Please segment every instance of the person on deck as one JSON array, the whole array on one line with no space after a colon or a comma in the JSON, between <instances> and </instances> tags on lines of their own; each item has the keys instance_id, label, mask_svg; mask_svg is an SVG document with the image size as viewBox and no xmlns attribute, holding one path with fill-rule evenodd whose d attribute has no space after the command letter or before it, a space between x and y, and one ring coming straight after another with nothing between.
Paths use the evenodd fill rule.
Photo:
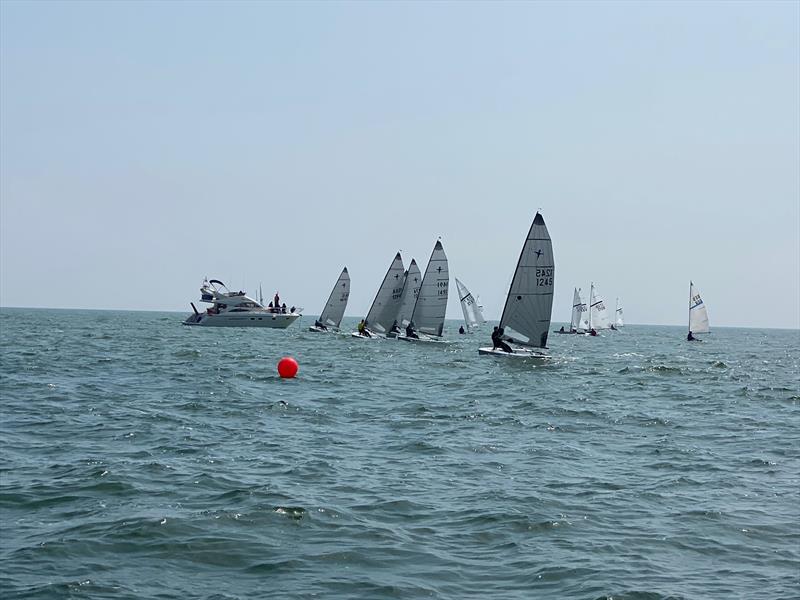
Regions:
<instances>
[{"instance_id":1,"label":"person on deck","mask_svg":"<svg viewBox=\"0 0 800 600\"><path fill-rule=\"evenodd\" d=\"M407 325L406 330L406 337L410 338L419 339L419 337L417 333L416 333L414 329L414 325L413 321Z\"/></svg>"},{"instance_id":2,"label":"person on deck","mask_svg":"<svg viewBox=\"0 0 800 600\"><path fill-rule=\"evenodd\" d=\"M687 341L697 341L697 338L694 337L691 331L689 331L687 337Z\"/></svg>"},{"instance_id":3,"label":"person on deck","mask_svg":"<svg viewBox=\"0 0 800 600\"><path fill-rule=\"evenodd\" d=\"M370 333L366 327L367 324L365 319L363 319L358 323L357 330L358 330L358 334L364 337L372 337Z\"/></svg>"},{"instance_id":4,"label":"person on deck","mask_svg":"<svg viewBox=\"0 0 800 600\"><path fill-rule=\"evenodd\" d=\"M280 302L279 293L276 291L273 301L276 308L280 307Z\"/></svg>"},{"instance_id":5,"label":"person on deck","mask_svg":"<svg viewBox=\"0 0 800 600\"><path fill-rule=\"evenodd\" d=\"M326 330L326 332L328 328L318 319L315 322L315 327L317 327L319 329Z\"/></svg>"},{"instance_id":6,"label":"person on deck","mask_svg":"<svg viewBox=\"0 0 800 600\"><path fill-rule=\"evenodd\" d=\"M459 330L459 334L465 334L465 330L463 326L460 326Z\"/></svg>"},{"instance_id":7,"label":"person on deck","mask_svg":"<svg viewBox=\"0 0 800 600\"><path fill-rule=\"evenodd\" d=\"M281 307L281 313L286 315L287 309L285 302L284 302Z\"/></svg>"},{"instance_id":8,"label":"person on deck","mask_svg":"<svg viewBox=\"0 0 800 600\"><path fill-rule=\"evenodd\" d=\"M400 332L400 328L396 319L393 323L393 324L390 329L390 332L394 333L398 333Z\"/></svg>"},{"instance_id":9,"label":"person on deck","mask_svg":"<svg viewBox=\"0 0 800 600\"><path fill-rule=\"evenodd\" d=\"M491 336L493 345L493 349L499 348L508 353L512 353L513 352L510 346L506 342L502 340L504 329L502 328L495 327Z\"/></svg>"},{"instance_id":10,"label":"person on deck","mask_svg":"<svg viewBox=\"0 0 800 600\"><path fill-rule=\"evenodd\" d=\"M559 331L561 332L559 333L565 333L565 331L564 326L561 326Z\"/></svg>"},{"instance_id":11,"label":"person on deck","mask_svg":"<svg viewBox=\"0 0 800 600\"><path fill-rule=\"evenodd\" d=\"M596 330L593 327L590 331L590 336L596 336L598 335Z\"/></svg>"}]
</instances>

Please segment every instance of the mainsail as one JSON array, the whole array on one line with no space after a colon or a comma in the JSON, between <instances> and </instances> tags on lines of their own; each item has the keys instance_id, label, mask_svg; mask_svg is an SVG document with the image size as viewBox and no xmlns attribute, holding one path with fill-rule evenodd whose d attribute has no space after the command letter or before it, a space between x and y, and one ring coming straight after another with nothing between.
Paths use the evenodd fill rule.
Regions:
<instances>
[{"instance_id":1,"label":"mainsail","mask_svg":"<svg viewBox=\"0 0 800 600\"><path fill-rule=\"evenodd\" d=\"M440 241L437 241L430 258L411 317L415 329L422 333L437 336L442 336L448 297L449 275L447 258Z\"/></svg>"},{"instance_id":2,"label":"mainsail","mask_svg":"<svg viewBox=\"0 0 800 600\"><path fill-rule=\"evenodd\" d=\"M455 278L455 280L465 322L468 328L471 328L481 324L485 323L481 308L477 303L473 296L462 282Z\"/></svg>"},{"instance_id":3,"label":"mainsail","mask_svg":"<svg viewBox=\"0 0 800 600\"><path fill-rule=\"evenodd\" d=\"M542 216L537 212L522 249L500 321L500 327L504 329L504 338L522 346L546 347L551 318L554 284L554 261L551 239Z\"/></svg>"},{"instance_id":4,"label":"mainsail","mask_svg":"<svg viewBox=\"0 0 800 600\"><path fill-rule=\"evenodd\" d=\"M602 329L606 329L610 327L607 311L602 298L592 282L591 286L590 303L590 327L591 327L597 330Z\"/></svg>"},{"instance_id":5,"label":"mainsail","mask_svg":"<svg viewBox=\"0 0 800 600\"><path fill-rule=\"evenodd\" d=\"M400 252L398 252L390 266L378 291L366 318L367 326L371 331L385 333L391 328L398 311L402 294L404 269Z\"/></svg>"},{"instance_id":6,"label":"mainsail","mask_svg":"<svg viewBox=\"0 0 800 600\"><path fill-rule=\"evenodd\" d=\"M585 329L589 326L583 314L587 312L586 304L582 301L579 288L574 288L574 292L570 327L570 331L576 331L580 329Z\"/></svg>"},{"instance_id":7,"label":"mainsail","mask_svg":"<svg viewBox=\"0 0 800 600\"><path fill-rule=\"evenodd\" d=\"M333 288L326 304L318 320L324 325L338 328L344 315L350 292L350 278L346 266L341 273L336 283Z\"/></svg>"},{"instance_id":8,"label":"mainsail","mask_svg":"<svg viewBox=\"0 0 800 600\"><path fill-rule=\"evenodd\" d=\"M689 331L694 334L699 333L708 333L710 330L707 310L698 290L690 280L689 318Z\"/></svg>"},{"instance_id":9,"label":"mainsail","mask_svg":"<svg viewBox=\"0 0 800 600\"><path fill-rule=\"evenodd\" d=\"M615 326L619 328L624 326L623 311L618 298L616 300L615 322Z\"/></svg>"},{"instance_id":10,"label":"mainsail","mask_svg":"<svg viewBox=\"0 0 800 600\"><path fill-rule=\"evenodd\" d=\"M422 276L415 260L413 258L405 277L405 282L403 287L402 298L399 311L397 317L398 326L405 327L409 323L419 292Z\"/></svg>"}]
</instances>

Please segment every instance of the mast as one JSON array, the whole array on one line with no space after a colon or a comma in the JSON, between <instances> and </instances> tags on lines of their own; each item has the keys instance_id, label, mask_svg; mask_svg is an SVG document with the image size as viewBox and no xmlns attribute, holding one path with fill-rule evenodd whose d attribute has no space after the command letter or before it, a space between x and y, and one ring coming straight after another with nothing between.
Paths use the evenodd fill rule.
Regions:
<instances>
[{"instance_id":1,"label":"mast","mask_svg":"<svg viewBox=\"0 0 800 600\"><path fill-rule=\"evenodd\" d=\"M590 284L591 287L590 292L590 296L588 308L589 316L589 331L593 330L592 311L592 303L594 296L594 292L593 281Z\"/></svg>"},{"instance_id":2,"label":"mast","mask_svg":"<svg viewBox=\"0 0 800 600\"><path fill-rule=\"evenodd\" d=\"M691 318L692 296L692 289L693 283L690 279L689 299L688 306L688 327L690 333L691 331Z\"/></svg>"}]
</instances>

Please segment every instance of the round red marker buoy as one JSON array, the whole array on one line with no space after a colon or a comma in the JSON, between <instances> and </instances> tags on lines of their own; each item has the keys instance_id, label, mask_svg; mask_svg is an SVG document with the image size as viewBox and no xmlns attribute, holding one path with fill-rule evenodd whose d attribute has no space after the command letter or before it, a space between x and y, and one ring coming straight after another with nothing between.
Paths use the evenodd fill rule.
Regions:
<instances>
[{"instance_id":1,"label":"round red marker buoy","mask_svg":"<svg viewBox=\"0 0 800 600\"><path fill-rule=\"evenodd\" d=\"M280 378L294 378L298 372L299 366L296 360L291 357L283 357L278 363L277 367Z\"/></svg>"}]
</instances>

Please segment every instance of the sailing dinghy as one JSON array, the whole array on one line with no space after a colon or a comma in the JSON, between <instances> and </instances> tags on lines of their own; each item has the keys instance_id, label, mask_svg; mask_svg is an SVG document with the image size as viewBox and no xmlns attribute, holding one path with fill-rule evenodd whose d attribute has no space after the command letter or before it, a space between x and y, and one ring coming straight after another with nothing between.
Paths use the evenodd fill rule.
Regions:
<instances>
[{"instance_id":1,"label":"sailing dinghy","mask_svg":"<svg viewBox=\"0 0 800 600\"><path fill-rule=\"evenodd\" d=\"M482 311L482 307L480 307L473 296L461 281L455 278L455 280L467 331L470 331L486 322Z\"/></svg>"},{"instance_id":2,"label":"sailing dinghy","mask_svg":"<svg viewBox=\"0 0 800 600\"><path fill-rule=\"evenodd\" d=\"M523 246L512 280L499 325L503 331L502 340L508 343L512 352L506 352L500 348L486 347L479 348L479 354L520 358L546 358L547 338L551 320L554 284L554 263L552 242L542 215L537 212Z\"/></svg>"},{"instance_id":3,"label":"sailing dinghy","mask_svg":"<svg viewBox=\"0 0 800 600\"><path fill-rule=\"evenodd\" d=\"M404 341L445 343L442 337L448 297L449 278L448 261L441 242L437 240L424 275L409 322L405 330L396 338ZM415 333L418 337L408 335L409 330Z\"/></svg>"},{"instance_id":4,"label":"sailing dinghy","mask_svg":"<svg viewBox=\"0 0 800 600\"><path fill-rule=\"evenodd\" d=\"M372 339L376 337L384 337L391 327L397 314L399 308L403 287L403 280L405 273L400 252L397 253L388 270L365 319L365 330L369 335L362 335L358 332L352 332L351 336L366 339Z\"/></svg>"},{"instance_id":5,"label":"sailing dinghy","mask_svg":"<svg viewBox=\"0 0 800 600\"><path fill-rule=\"evenodd\" d=\"M693 334L701 334L710 332L709 321L706 307L701 297L698 289L694 285L690 280L689 315L689 332L687 338L690 342L694 340Z\"/></svg>"},{"instance_id":6,"label":"sailing dinghy","mask_svg":"<svg viewBox=\"0 0 800 600\"><path fill-rule=\"evenodd\" d=\"M342 319L344 314L349 297L350 289L350 279L348 271L345 266L332 290L327 302L315 325L312 326L308 329L313 332L327 332L331 329L338 331Z\"/></svg>"},{"instance_id":7,"label":"sailing dinghy","mask_svg":"<svg viewBox=\"0 0 800 600\"><path fill-rule=\"evenodd\" d=\"M590 289L589 322L589 332L610 328L610 324L607 311L603 299L592 281Z\"/></svg>"},{"instance_id":8,"label":"sailing dinghy","mask_svg":"<svg viewBox=\"0 0 800 600\"><path fill-rule=\"evenodd\" d=\"M556 333L565 334L577 334L578 330L582 328L583 313L587 310L586 305L582 301L579 288L574 288L573 301L571 311L571 318L569 330L565 331L562 326L561 330L556 330Z\"/></svg>"},{"instance_id":9,"label":"sailing dinghy","mask_svg":"<svg viewBox=\"0 0 800 600\"><path fill-rule=\"evenodd\" d=\"M610 329L617 330L624 326L623 310L620 304L619 297L616 300L616 308L613 322Z\"/></svg>"},{"instance_id":10,"label":"sailing dinghy","mask_svg":"<svg viewBox=\"0 0 800 600\"><path fill-rule=\"evenodd\" d=\"M406 271L399 311L392 327L387 334L388 338L396 337L409 324L415 303L419 292L421 279L422 279L420 271L414 258L412 260L409 269Z\"/></svg>"}]
</instances>

